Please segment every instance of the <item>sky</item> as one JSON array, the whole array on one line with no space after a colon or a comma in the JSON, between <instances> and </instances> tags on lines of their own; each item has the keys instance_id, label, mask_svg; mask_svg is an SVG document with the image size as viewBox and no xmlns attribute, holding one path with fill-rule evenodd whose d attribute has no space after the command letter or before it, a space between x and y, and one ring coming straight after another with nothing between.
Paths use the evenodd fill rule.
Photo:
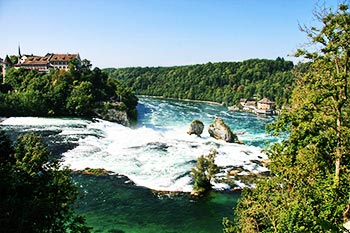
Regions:
<instances>
[{"instance_id":1,"label":"sky","mask_svg":"<svg viewBox=\"0 0 350 233\"><path fill-rule=\"evenodd\" d=\"M102 68L112 67L159 66L172 66L229 61L241 61L253 58L275 59L282 56L287 60L297 61L292 55L297 49L305 45L308 41L306 35L299 30L299 23L312 26L317 24L313 16L316 5L322 5L325 1L313 0L55 0L0 0L0 23L1 27L0 46L0 57L3 58L7 55L18 54L19 44L22 54L44 55L48 53L79 53L81 58L90 60L93 65ZM325 0L326 5L334 8L341 0ZM347 4L350 0L344 0Z\"/></svg>"}]
</instances>

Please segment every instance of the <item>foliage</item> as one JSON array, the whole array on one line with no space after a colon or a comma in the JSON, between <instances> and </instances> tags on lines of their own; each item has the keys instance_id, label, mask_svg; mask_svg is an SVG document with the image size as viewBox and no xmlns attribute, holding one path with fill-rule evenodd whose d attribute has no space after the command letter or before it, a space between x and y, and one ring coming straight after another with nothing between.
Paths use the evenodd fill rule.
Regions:
<instances>
[{"instance_id":1,"label":"foliage","mask_svg":"<svg viewBox=\"0 0 350 233\"><path fill-rule=\"evenodd\" d=\"M103 70L108 73L109 77L116 78L125 82L128 87L138 94L168 97L182 99L206 100L225 103L227 105L236 105L242 97L251 99L255 97L260 98L266 97L277 102L277 106L280 107L288 103L294 83L294 76L292 73L293 63L282 58L277 58L276 60L258 59L253 59L241 62L232 62L210 63L199 65L173 67L131 68L113 69L111 68Z\"/></svg>"},{"instance_id":2,"label":"foliage","mask_svg":"<svg viewBox=\"0 0 350 233\"><path fill-rule=\"evenodd\" d=\"M102 168L88 168L88 167L83 170L78 172L79 173L87 174L92 175L90 174L97 176L107 176L111 173L110 172Z\"/></svg>"},{"instance_id":3,"label":"foliage","mask_svg":"<svg viewBox=\"0 0 350 233\"><path fill-rule=\"evenodd\" d=\"M0 135L1 153L0 168L0 227L2 232L72 232L90 232L89 228L85 226L85 220L80 216L75 215L72 209L72 205L77 197L77 189L70 175L70 171L66 168L61 168L58 161L49 159L49 153L39 137L32 133L19 136L14 149L5 134L1 132Z\"/></svg>"},{"instance_id":4,"label":"foliage","mask_svg":"<svg viewBox=\"0 0 350 233\"><path fill-rule=\"evenodd\" d=\"M17 64L18 62L18 56L14 55L10 55L12 56L9 56L9 58L12 64Z\"/></svg>"},{"instance_id":5,"label":"foliage","mask_svg":"<svg viewBox=\"0 0 350 233\"><path fill-rule=\"evenodd\" d=\"M217 154L217 151L213 150L207 155L201 155L198 159L195 168L192 168L191 174L194 180L193 190L197 193L202 193L206 191L211 189L211 184L210 182L215 175L218 171L218 167L215 163L215 158Z\"/></svg>"},{"instance_id":6,"label":"foliage","mask_svg":"<svg viewBox=\"0 0 350 233\"><path fill-rule=\"evenodd\" d=\"M300 76L292 96L292 103L290 111L285 111L269 129L274 133L289 132L289 138L282 142L274 145L268 150L268 155L271 161L269 166L272 176L260 180L254 189L243 190L243 196L236 209L234 222L224 219L224 232L343 232L342 224L349 219L350 169L349 152L350 146L349 135L350 131L349 112L349 72L350 64L349 60L350 50L350 14L346 5L340 5L338 11L325 10L316 15L324 27L319 29L315 27L309 28L304 28L311 40L320 50L311 52L299 49L298 54L311 59L310 67L304 75Z\"/></svg>"},{"instance_id":7,"label":"foliage","mask_svg":"<svg viewBox=\"0 0 350 233\"><path fill-rule=\"evenodd\" d=\"M72 115L84 116L93 114L91 113L93 106L92 86L91 82L84 81L77 85L73 86L70 96L67 98L67 102L66 107Z\"/></svg>"},{"instance_id":8,"label":"foliage","mask_svg":"<svg viewBox=\"0 0 350 233\"><path fill-rule=\"evenodd\" d=\"M108 102L112 99L119 100L124 103L129 117L135 120L137 116L136 107L138 99L129 89L123 87L121 82L110 78L98 68L91 69L91 65L88 60L84 60L81 68L76 60L70 62L68 71L60 70L52 70L48 73L45 73L33 70L30 71L22 69L9 69L6 75L6 83L0 86L0 111L3 116L70 116L89 117L94 116L94 108L101 106L101 102Z\"/></svg>"}]
</instances>

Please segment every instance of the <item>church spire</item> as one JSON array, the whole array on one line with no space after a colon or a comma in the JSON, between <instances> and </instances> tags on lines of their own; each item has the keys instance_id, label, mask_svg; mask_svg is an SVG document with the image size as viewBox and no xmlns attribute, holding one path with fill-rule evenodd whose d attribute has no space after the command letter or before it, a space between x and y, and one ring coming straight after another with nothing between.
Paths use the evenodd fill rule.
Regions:
<instances>
[{"instance_id":1,"label":"church spire","mask_svg":"<svg viewBox=\"0 0 350 233\"><path fill-rule=\"evenodd\" d=\"M20 44L18 46L18 55L20 59L21 57L21 55Z\"/></svg>"}]
</instances>

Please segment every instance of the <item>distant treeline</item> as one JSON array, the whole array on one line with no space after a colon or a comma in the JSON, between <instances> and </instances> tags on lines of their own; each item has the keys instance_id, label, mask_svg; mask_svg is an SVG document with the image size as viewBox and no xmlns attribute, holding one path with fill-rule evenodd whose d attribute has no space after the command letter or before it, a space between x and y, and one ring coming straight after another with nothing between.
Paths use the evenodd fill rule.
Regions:
<instances>
[{"instance_id":1,"label":"distant treeline","mask_svg":"<svg viewBox=\"0 0 350 233\"><path fill-rule=\"evenodd\" d=\"M117 107L121 110L126 111L130 117L136 118L137 114L136 112L137 98L129 89L123 87L120 81L115 79L110 78L98 68L90 69L90 65L87 67L80 67L73 63L69 65L69 70L52 70L48 73L32 70L18 69L12 68L7 71L4 84L0 84L0 116L63 116L94 117L94 109L103 107L103 102L116 101L121 101Z\"/></svg>"},{"instance_id":2,"label":"distant treeline","mask_svg":"<svg viewBox=\"0 0 350 233\"><path fill-rule=\"evenodd\" d=\"M259 99L266 97L276 102L277 107L281 107L289 101L293 87L295 78L292 71L294 67L293 62L285 60L279 57L275 60L261 59L253 59L240 62L231 62L209 63L200 65L178 66L173 67L119 68L120 69L111 68L103 69L110 77L120 79L137 94L159 96L171 98L201 100L220 102L230 105L234 105L238 103L240 98L252 99L255 97Z\"/></svg>"}]
</instances>

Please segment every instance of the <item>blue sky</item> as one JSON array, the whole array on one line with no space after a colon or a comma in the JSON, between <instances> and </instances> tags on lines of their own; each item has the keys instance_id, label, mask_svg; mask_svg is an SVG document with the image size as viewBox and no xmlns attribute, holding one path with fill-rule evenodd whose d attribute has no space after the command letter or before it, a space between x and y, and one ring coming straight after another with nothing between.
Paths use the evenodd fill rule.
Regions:
<instances>
[{"instance_id":1,"label":"blue sky","mask_svg":"<svg viewBox=\"0 0 350 233\"><path fill-rule=\"evenodd\" d=\"M110 67L151 66L166 66L196 64L224 61L240 61L252 58L263 58L274 59L279 56L289 60L296 60L288 56L307 41L306 37L298 28L298 23L310 25L316 25L312 13L318 0L61 0L57 1L39 0L0 0L0 20L2 32L0 39L0 57L4 58L5 54L17 54L19 43L24 54L44 55L49 52L56 53L79 53L81 57L90 60L93 65L103 68ZM325 2L329 6L335 6L340 0L329 0Z\"/></svg>"}]
</instances>

